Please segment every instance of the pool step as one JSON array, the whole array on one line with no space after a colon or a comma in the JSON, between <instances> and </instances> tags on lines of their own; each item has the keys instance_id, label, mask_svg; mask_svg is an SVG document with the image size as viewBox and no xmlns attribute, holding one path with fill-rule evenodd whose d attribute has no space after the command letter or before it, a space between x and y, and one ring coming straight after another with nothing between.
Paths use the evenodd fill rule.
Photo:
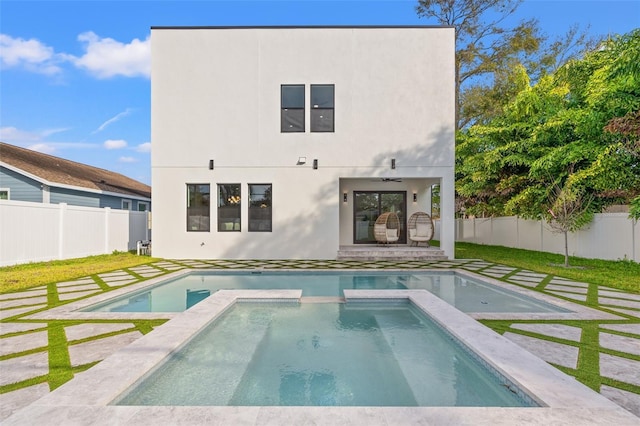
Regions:
<instances>
[{"instance_id":1,"label":"pool step","mask_svg":"<svg viewBox=\"0 0 640 426\"><path fill-rule=\"evenodd\" d=\"M337 254L337 260L430 260L447 260L443 250L441 250L437 247L415 247L399 245L397 246L386 246L366 245L364 246L341 246Z\"/></svg>"}]
</instances>

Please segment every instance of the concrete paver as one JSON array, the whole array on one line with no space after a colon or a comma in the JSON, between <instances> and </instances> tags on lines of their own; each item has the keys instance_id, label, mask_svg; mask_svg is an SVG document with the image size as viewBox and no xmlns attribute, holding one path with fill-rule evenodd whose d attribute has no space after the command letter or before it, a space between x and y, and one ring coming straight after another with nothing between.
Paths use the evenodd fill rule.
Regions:
<instances>
[{"instance_id":1,"label":"concrete paver","mask_svg":"<svg viewBox=\"0 0 640 426\"><path fill-rule=\"evenodd\" d=\"M0 360L0 386L18 382L48 374L49 372L48 352L39 352L34 354L12 358L4 360Z\"/></svg>"},{"instance_id":2,"label":"concrete paver","mask_svg":"<svg viewBox=\"0 0 640 426\"><path fill-rule=\"evenodd\" d=\"M93 340L85 343L69 346L69 354L72 366L78 366L102 360L119 349L138 339L142 334L137 331L128 333L117 335L97 340Z\"/></svg>"},{"instance_id":3,"label":"concrete paver","mask_svg":"<svg viewBox=\"0 0 640 426\"><path fill-rule=\"evenodd\" d=\"M636 355L640 356L640 340L634 338L623 336L607 333L600 333L599 337L600 345L605 348Z\"/></svg>"},{"instance_id":4,"label":"concrete paver","mask_svg":"<svg viewBox=\"0 0 640 426\"><path fill-rule=\"evenodd\" d=\"M640 361L633 360L619 357L602 353L600 353L600 374L605 377L611 378L619 381L640 386Z\"/></svg>"},{"instance_id":5,"label":"concrete paver","mask_svg":"<svg viewBox=\"0 0 640 426\"><path fill-rule=\"evenodd\" d=\"M46 347L48 344L48 335L47 331L40 331L0 339L0 356L8 355L42 347Z\"/></svg>"},{"instance_id":6,"label":"concrete paver","mask_svg":"<svg viewBox=\"0 0 640 426\"><path fill-rule=\"evenodd\" d=\"M522 335L506 332L504 336L535 355L548 362L570 368L575 369L577 366L578 355L579 351L577 347L565 345L554 342L542 340Z\"/></svg>"},{"instance_id":7,"label":"concrete paver","mask_svg":"<svg viewBox=\"0 0 640 426\"><path fill-rule=\"evenodd\" d=\"M578 327L574 327L561 324L537 324L523 323L521 324L517 323L510 325L512 329L524 330L558 338L579 342L582 334L582 329Z\"/></svg>"},{"instance_id":8,"label":"concrete paver","mask_svg":"<svg viewBox=\"0 0 640 426\"><path fill-rule=\"evenodd\" d=\"M131 323L86 323L84 324L74 325L65 327L65 331L68 341L78 340L103 334L110 333L132 328L135 325Z\"/></svg>"}]
</instances>

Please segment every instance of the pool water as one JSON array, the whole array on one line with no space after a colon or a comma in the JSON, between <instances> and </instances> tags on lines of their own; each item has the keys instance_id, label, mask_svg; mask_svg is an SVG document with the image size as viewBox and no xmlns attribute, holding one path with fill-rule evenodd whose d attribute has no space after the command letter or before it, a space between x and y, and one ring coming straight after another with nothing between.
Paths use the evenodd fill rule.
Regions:
<instances>
[{"instance_id":1,"label":"pool water","mask_svg":"<svg viewBox=\"0 0 640 426\"><path fill-rule=\"evenodd\" d=\"M264 272L257 273L243 272L227 272L205 273L199 272L189 274L174 280L166 281L146 290L121 297L116 300L92 306L85 310L91 311L114 312L181 312L189 308L220 289L302 289L302 295L307 297L320 296L343 297L343 289L425 289L464 312L495 312L528 313L569 312L564 309L493 285L453 273L385 272Z\"/></svg>"},{"instance_id":2,"label":"pool water","mask_svg":"<svg viewBox=\"0 0 640 426\"><path fill-rule=\"evenodd\" d=\"M492 374L417 308L408 302L374 303L238 303L189 342L166 362L117 401L115 405L271 406L532 406L509 389L505 381Z\"/></svg>"}]
</instances>

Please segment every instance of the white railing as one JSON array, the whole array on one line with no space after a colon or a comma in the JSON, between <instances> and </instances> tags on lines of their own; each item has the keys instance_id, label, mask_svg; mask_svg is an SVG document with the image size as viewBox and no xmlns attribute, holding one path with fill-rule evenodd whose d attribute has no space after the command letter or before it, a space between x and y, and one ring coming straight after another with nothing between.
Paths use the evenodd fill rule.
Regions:
<instances>
[{"instance_id":1,"label":"white railing","mask_svg":"<svg viewBox=\"0 0 640 426\"><path fill-rule=\"evenodd\" d=\"M150 240L149 228L149 212L144 212L75 206L64 204L47 204L2 200L0 204L0 266L4 266L32 262L74 258L136 249L137 240Z\"/></svg>"},{"instance_id":2,"label":"white railing","mask_svg":"<svg viewBox=\"0 0 640 426\"><path fill-rule=\"evenodd\" d=\"M457 219L456 224L456 241L468 242L489 245L495 245L562 254L564 254L564 238L562 234L552 233L546 222L519 218L514 216L493 218ZM594 220L584 228L574 233L570 233L568 238L569 254L573 256L598 259L613 260L625 259L640 262L640 224L636 221L629 218L627 213L604 213L595 215ZM435 231L439 230L438 223ZM433 237L437 239L439 234Z\"/></svg>"}]
</instances>

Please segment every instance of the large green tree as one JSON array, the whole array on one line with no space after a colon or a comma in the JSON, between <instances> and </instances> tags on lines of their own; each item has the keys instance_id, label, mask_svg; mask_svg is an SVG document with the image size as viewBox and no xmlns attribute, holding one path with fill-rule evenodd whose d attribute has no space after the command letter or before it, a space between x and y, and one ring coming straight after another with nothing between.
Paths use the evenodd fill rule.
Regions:
<instances>
[{"instance_id":1,"label":"large green tree","mask_svg":"<svg viewBox=\"0 0 640 426\"><path fill-rule=\"evenodd\" d=\"M592 196L591 211L597 211L609 204L629 202L640 195L640 158L638 150L638 111L640 107L640 75L637 64L640 57L640 29L629 34L608 40L579 60L572 60L552 74L542 77L535 85L522 89L497 117L483 125L474 125L460 133L457 149L457 189L465 203L466 210L472 214L495 215L513 214L533 218L544 217L553 186L558 185L566 191L575 191Z\"/></svg>"},{"instance_id":2,"label":"large green tree","mask_svg":"<svg viewBox=\"0 0 640 426\"><path fill-rule=\"evenodd\" d=\"M508 19L517 9L523 0L419 0L416 9L418 15L441 25L454 26L456 30L456 64L455 81L456 103L456 128L461 129L475 123L484 123L502 111L502 107L522 89L522 69L535 80L547 73L588 43L585 32L580 32L577 27L570 28L564 37L550 41L541 32L535 19L524 20L514 25L507 25Z\"/></svg>"}]
</instances>

